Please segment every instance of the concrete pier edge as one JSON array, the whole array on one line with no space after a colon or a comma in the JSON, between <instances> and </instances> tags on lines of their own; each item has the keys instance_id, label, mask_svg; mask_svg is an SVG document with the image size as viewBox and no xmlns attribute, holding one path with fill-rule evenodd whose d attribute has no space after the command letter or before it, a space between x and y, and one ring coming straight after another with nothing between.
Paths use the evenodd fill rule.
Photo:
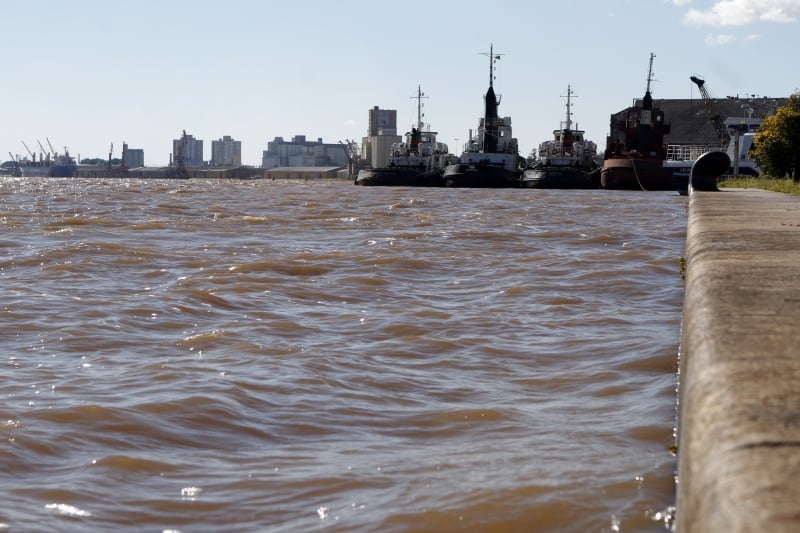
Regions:
<instances>
[{"instance_id":1,"label":"concrete pier edge","mask_svg":"<svg viewBox=\"0 0 800 533\"><path fill-rule=\"evenodd\" d=\"M679 533L748 532L800 532L800 197L752 189L724 189L718 192L692 192L689 199L686 250L686 278L680 364L676 529Z\"/></svg>"}]
</instances>

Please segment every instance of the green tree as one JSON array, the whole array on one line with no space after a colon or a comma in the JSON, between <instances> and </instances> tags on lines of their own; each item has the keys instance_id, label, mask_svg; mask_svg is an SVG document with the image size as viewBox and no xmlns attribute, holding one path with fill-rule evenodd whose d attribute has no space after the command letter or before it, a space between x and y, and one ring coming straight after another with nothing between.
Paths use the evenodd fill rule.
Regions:
<instances>
[{"instance_id":1,"label":"green tree","mask_svg":"<svg viewBox=\"0 0 800 533\"><path fill-rule=\"evenodd\" d=\"M776 177L782 177L787 175L796 181L800 180L797 172L800 165L800 92L791 95L787 104L778 108L775 115L770 116L765 119L754 139L753 155L756 162L763 170L765 174Z\"/></svg>"}]
</instances>

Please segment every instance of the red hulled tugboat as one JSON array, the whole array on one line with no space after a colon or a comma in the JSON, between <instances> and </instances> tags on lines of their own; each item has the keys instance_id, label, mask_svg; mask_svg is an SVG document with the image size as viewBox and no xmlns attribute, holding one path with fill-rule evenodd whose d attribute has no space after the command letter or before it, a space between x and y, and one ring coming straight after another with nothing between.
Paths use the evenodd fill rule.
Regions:
<instances>
[{"instance_id":1,"label":"red hulled tugboat","mask_svg":"<svg viewBox=\"0 0 800 533\"><path fill-rule=\"evenodd\" d=\"M646 91L644 97L627 110L626 115L619 119L612 118L600 179L601 187L608 189L653 190L676 190L676 184L671 171L665 169L666 148L664 144L664 137L670 130L670 125L664 122L664 113L653 101L650 90L654 53L650 57Z\"/></svg>"}]
</instances>

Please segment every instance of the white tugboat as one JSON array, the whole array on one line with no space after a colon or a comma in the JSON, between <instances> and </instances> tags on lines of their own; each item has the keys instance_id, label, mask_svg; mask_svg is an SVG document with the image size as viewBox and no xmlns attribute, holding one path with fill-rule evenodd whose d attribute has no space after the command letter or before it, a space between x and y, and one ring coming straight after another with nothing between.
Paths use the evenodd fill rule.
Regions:
<instances>
[{"instance_id":1,"label":"white tugboat","mask_svg":"<svg viewBox=\"0 0 800 533\"><path fill-rule=\"evenodd\" d=\"M424 95L418 85L417 98L417 125L405 134L405 140L392 145L387 165L381 168L361 169L355 181L355 185L376 186L440 186L443 169L447 163L448 153L448 148L446 144L437 142L436 137L437 133L425 128L422 118L422 99Z\"/></svg>"},{"instance_id":2,"label":"white tugboat","mask_svg":"<svg viewBox=\"0 0 800 533\"><path fill-rule=\"evenodd\" d=\"M599 172L592 173L599 168L595 161L597 153L597 145L593 142L585 139L585 130L572 129L572 122L571 99L574 94L568 84L565 122L561 122L561 128L553 131L553 139L540 143L538 150L538 161L523 173L522 186L532 188L592 188L599 185Z\"/></svg>"}]
</instances>

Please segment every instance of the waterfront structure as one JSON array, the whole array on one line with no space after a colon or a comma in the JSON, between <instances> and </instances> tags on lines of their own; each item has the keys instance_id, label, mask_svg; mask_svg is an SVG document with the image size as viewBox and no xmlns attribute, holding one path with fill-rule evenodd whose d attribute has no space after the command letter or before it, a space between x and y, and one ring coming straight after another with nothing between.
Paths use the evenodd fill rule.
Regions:
<instances>
[{"instance_id":1,"label":"waterfront structure","mask_svg":"<svg viewBox=\"0 0 800 533\"><path fill-rule=\"evenodd\" d=\"M241 141L234 140L231 136L226 135L220 139L212 141L212 149L211 166L241 166L242 162L241 157Z\"/></svg>"},{"instance_id":2,"label":"waterfront structure","mask_svg":"<svg viewBox=\"0 0 800 533\"><path fill-rule=\"evenodd\" d=\"M267 143L267 150L262 152L262 168L269 169L279 167L308 167L335 166L339 167L348 165L348 154L345 146L340 143L324 143L321 137L314 141L308 141L305 135L295 135L290 141L286 141L280 136Z\"/></svg>"},{"instance_id":3,"label":"waterfront structure","mask_svg":"<svg viewBox=\"0 0 800 533\"><path fill-rule=\"evenodd\" d=\"M135 168L144 167L144 149L133 149L128 147L127 143L123 143L123 163L126 168Z\"/></svg>"},{"instance_id":4,"label":"waterfront structure","mask_svg":"<svg viewBox=\"0 0 800 533\"><path fill-rule=\"evenodd\" d=\"M344 179L349 179L346 167L338 166L291 166L289 167L278 167L262 170L263 178L273 180L278 179L301 180Z\"/></svg>"},{"instance_id":5,"label":"waterfront structure","mask_svg":"<svg viewBox=\"0 0 800 533\"><path fill-rule=\"evenodd\" d=\"M186 134L184 139L173 139L173 149L171 157L171 166L176 165L177 155L180 151L181 142L185 142L184 153L184 164L187 166L204 166L203 151L203 141L196 139L191 135Z\"/></svg>"},{"instance_id":6,"label":"waterfront structure","mask_svg":"<svg viewBox=\"0 0 800 533\"><path fill-rule=\"evenodd\" d=\"M676 517L672 527L683 533L705 533L739 531L765 531L781 533L800 532L800 516L797 504L800 499L800 486L797 482L800 424L796 424L800 394L796 376L800 375L800 360L797 356L797 330L800 308L793 298L800 293L800 279L796 274L797 259L800 255L800 232L791 230L800 226L800 197L754 189L730 189L723 193L692 190L689 196L689 215L686 233L684 299L681 330L680 381Z\"/></svg>"},{"instance_id":7,"label":"waterfront structure","mask_svg":"<svg viewBox=\"0 0 800 533\"><path fill-rule=\"evenodd\" d=\"M403 140L397 133L397 111L382 109L375 105L369 112L367 136L362 139L362 160L366 166L374 168L382 168L388 165L392 147L395 143L399 143Z\"/></svg>"}]
</instances>

